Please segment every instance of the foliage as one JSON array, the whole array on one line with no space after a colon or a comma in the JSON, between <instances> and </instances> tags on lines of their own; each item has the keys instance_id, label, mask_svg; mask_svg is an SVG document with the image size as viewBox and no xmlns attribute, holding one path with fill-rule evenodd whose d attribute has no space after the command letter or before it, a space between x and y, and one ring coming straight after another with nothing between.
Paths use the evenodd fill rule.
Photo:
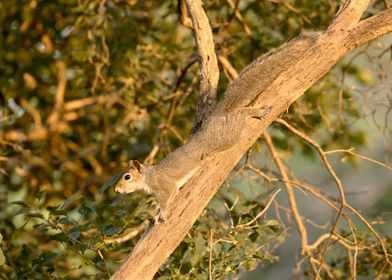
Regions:
<instances>
[{"instance_id":1,"label":"foliage","mask_svg":"<svg viewBox=\"0 0 392 280\"><path fill-rule=\"evenodd\" d=\"M191 31L180 25L176 1L68 0L39 0L23 1L3 0L0 4L0 234L0 278L21 279L63 278L70 279L106 279L126 257L138 238L117 244L112 240L134 231L141 235L140 225L153 216L156 203L152 198L140 193L119 197L108 185L101 189L103 182L121 170L130 158L156 162L182 144L190 130L195 109L197 88L197 67L194 63L195 50ZM272 219L259 219L247 227L239 226L250 221L264 208L271 186L257 177L257 186L244 184L248 176L241 176L241 181L230 180L231 188L223 188L158 274L157 279L206 279L210 273L216 279L253 268L257 265L277 261L272 249L284 240L287 229L283 222ZM247 34L242 23L235 17L227 1L207 1L205 6L212 25L218 54L227 58L239 70L262 53L280 45L306 29L324 29L330 21L336 9L333 1L240 1L239 10L253 34ZM354 93L347 88L338 96L341 86L334 75L328 75L291 108L286 117L295 127L301 127L308 135L320 137L325 147L352 146L361 147L366 141L363 131L349 124L361 116L358 103L354 102ZM314 150L285 131L274 129L270 131L277 148L315 158ZM339 65L336 70L367 85L371 82L353 65ZM218 92L221 97L229 82L223 68ZM364 255L367 270L378 256ZM334 109L339 106L345 114L337 115ZM344 267L344 259L336 262ZM312 110L317 103L321 110ZM159 149L157 155L149 152ZM275 171L264 165L265 170Z\"/></svg>"}]
</instances>

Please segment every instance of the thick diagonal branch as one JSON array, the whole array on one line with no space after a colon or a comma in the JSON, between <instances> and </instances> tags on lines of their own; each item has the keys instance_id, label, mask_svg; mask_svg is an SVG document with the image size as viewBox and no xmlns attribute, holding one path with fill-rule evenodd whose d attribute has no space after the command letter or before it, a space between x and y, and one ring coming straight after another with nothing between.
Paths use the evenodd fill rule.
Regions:
<instances>
[{"instance_id":1,"label":"thick diagonal branch","mask_svg":"<svg viewBox=\"0 0 392 280\"><path fill-rule=\"evenodd\" d=\"M357 24L353 26L348 34L347 47L350 49L354 49L357 47L377 38L385 34L392 32L392 8L390 8L378 14L366 19L361 21Z\"/></svg>"},{"instance_id":2,"label":"thick diagonal branch","mask_svg":"<svg viewBox=\"0 0 392 280\"><path fill-rule=\"evenodd\" d=\"M292 103L319 79L344 55L352 49L350 32L354 32L353 27L345 29L339 28L343 25L338 24L330 28L309 46L301 50L301 54L296 54L296 60L275 65L276 59L267 59L261 62L265 66L257 68L262 72L249 71L253 81L257 81L259 75L267 75L272 72L263 70L281 67L281 71L274 71L274 76L269 79L267 84L263 85L262 90L253 101L253 106L267 105L271 107L269 114L262 120L252 120L243 131L243 137L231 148L209 157L204 161L201 169L195 173L179 192L171 206L166 210L170 215L166 221L156 225L147 232L139 242L128 259L114 275L111 279L151 279L159 268L178 245L211 199L245 152L254 142L268 125L286 110L288 106ZM218 105L223 109L229 103L232 110L237 109L241 106L241 99L246 97L246 84L243 89L233 92ZM383 23L377 27L383 30L379 35L386 33L392 25L392 21L386 22L380 19ZM288 47L281 50L280 54L284 58L285 51L289 57L291 52L299 50ZM183 149L175 155L181 157L187 157L187 149ZM356 40L358 41L368 35L364 29ZM246 78L240 75L239 80ZM364 3L359 0L358 3Z\"/></svg>"}]
</instances>

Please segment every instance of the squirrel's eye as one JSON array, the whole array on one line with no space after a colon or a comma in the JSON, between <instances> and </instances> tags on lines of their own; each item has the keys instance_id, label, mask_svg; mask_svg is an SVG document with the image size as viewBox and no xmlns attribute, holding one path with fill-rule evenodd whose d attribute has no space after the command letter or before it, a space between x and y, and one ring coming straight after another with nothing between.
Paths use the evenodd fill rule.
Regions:
<instances>
[{"instance_id":1,"label":"squirrel's eye","mask_svg":"<svg viewBox=\"0 0 392 280\"><path fill-rule=\"evenodd\" d=\"M132 177L128 172L127 174L125 174L123 178L125 179L123 180L127 180L127 181L133 178Z\"/></svg>"}]
</instances>

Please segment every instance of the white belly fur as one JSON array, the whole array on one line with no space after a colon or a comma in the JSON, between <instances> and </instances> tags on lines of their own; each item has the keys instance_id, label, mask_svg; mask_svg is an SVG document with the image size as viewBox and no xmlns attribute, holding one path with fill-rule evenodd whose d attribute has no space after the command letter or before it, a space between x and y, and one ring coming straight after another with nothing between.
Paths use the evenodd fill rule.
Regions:
<instances>
[{"instance_id":1,"label":"white belly fur","mask_svg":"<svg viewBox=\"0 0 392 280\"><path fill-rule=\"evenodd\" d=\"M180 189L194 174L199 168L195 168L193 169L185 175L179 179L180 180L175 181L177 189Z\"/></svg>"}]
</instances>

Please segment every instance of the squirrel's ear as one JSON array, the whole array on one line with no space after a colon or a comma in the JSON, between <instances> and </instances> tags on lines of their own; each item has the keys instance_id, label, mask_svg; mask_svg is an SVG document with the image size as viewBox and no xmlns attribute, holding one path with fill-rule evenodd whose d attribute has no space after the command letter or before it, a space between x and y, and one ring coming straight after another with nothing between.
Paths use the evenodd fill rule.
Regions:
<instances>
[{"instance_id":1,"label":"squirrel's ear","mask_svg":"<svg viewBox=\"0 0 392 280\"><path fill-rule=\"evenodd\" d=\"M144 168L143 163L142 165L139 161L135 160L130 160L129 163L130 167L137 170L140 174L144 173Z\"/></svg>"}]
</instances>

